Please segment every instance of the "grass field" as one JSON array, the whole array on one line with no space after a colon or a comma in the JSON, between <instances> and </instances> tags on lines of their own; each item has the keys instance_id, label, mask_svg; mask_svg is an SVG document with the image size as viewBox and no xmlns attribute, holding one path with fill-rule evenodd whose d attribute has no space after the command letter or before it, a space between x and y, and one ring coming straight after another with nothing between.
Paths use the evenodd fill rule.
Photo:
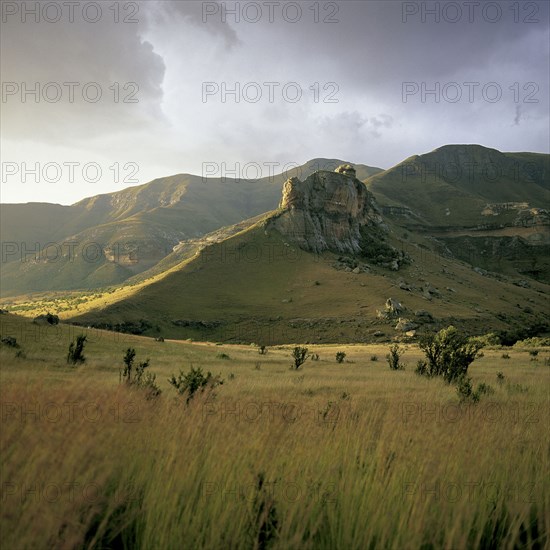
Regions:
<instances>
[{"instance_id":1,"label":"grass field","mask_svg":"<svg viewBox=\"0 0 550 550\"><path fill-rule=\"evenodd\" d=\"M290 345L272 347L262 356L256 347L168 341L89 330L85 364L74 368L65 363L69 343L81 330L67 325L42 326L12 315L1 315L1 334L16 337L21 348L0 345L2 418L1 441L2 486L1 535L4 548L396 548L547 548L550 540L549 433L550 349L541 348L535 361L525 348L489 349L469 367L473 382L490 384L495 391L476 404L460 404L454 385L414 375L414 367L422 352L414 345L406 347L404 371L390 371L386 362L387 345L334 345L308 346L320 359L307 361L299 371L291 370ZM151 369L163 391L159 398L147 400L143 392L118 384L123 355L127 347L135 347L137 360L151 359ZM166 379L192 365L222 376L224 384L185 403ZM335 361L336 351L347 353L342 365ZM496 381L500 370L505 379Z\"/></svg>"}]
</instances>

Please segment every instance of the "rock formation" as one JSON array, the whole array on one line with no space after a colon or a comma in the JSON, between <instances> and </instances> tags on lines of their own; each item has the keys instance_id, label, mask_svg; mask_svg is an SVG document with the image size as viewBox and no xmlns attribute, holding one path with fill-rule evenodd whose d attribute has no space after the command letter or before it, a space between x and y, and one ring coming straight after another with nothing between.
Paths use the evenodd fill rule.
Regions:
<instances>
[{"instance_id":1,"label":"rock formation","mask_svg":"<svg viewBox=\"0 0 550 550\"><path fill-rule=\"evenodd\" d=\"M303 249L318 253L327 250L340 253L360 254L364 252L363 241L363 230L368 227L379 231L382 221L373 197L364 184L355 178L355 170L349 165L341 165L335 172L317 171L303 181L293 177L286 181L283 187L283 195L280 205L281 213L272 219L274 227Z\"/></svg>"},{"instance_id":2,"label":"rock formation","mask_svg":"<svg viewBox=\"0 0 550 550\"><path fill-rule=\"evenodd\" d=\"M367 258L374 263L396 270L403 259L402 255L384 242L384 236L387 231L374 198L365 185L355 177L355 169L350 165L341 165L334 172L326 171L317 171L302 181L295 177L288 179L283 186L283 195L279 206L280 211L269 220L268 227L276 229L290 241L305 250L316 253L327 251L359 257Z\"/></svg>"}]
</instances>

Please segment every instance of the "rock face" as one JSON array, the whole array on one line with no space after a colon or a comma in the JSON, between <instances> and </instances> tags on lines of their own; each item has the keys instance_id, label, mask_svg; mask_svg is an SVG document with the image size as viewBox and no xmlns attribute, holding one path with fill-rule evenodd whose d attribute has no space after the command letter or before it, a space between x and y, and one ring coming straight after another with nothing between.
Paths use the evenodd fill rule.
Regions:
<instances>
[{"instance_id":1,"label":"rock face","mask_svg":"<svg viewBox=\"0 0 550 550\"><path fill-rule=\"evenodd\" d=\"M318 171L302 181L295 177L286 181L283 187L283 196L280 205L281 212L271 220L274 228L305 250L317 253L327 250L338 253L347 253L359 256L368 252L367 233L382 233L382 220L373 197L364 184L355 177L355 169L350 165L341 165L335 172Z\"/></svg>"}]
</instances>

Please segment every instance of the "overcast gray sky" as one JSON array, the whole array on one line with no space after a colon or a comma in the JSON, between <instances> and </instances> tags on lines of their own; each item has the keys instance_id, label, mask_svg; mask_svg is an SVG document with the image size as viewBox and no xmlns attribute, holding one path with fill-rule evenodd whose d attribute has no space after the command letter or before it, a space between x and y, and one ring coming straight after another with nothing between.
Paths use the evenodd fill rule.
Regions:
<instances>
[{"instance_id":1,"label":"overcast gray sky","mask_svg":"<svg viewBox=\"0 0 550 550\"><path fill-rule=\"evenodd\" d=\"M549 152L549 18L547 1L410 2L392 1L211 2L173 1L122 2L2 2L1 63L2 97L1 110L2 202L46 201L69 204L87 196L112 191L177 173L222 175L238 168L241 176L269 175L270 166L302 163L314 157L331 157L387 168L414 154L420 154L449 143L476 143L506 151Z\"/></svg>"}]
</instances>

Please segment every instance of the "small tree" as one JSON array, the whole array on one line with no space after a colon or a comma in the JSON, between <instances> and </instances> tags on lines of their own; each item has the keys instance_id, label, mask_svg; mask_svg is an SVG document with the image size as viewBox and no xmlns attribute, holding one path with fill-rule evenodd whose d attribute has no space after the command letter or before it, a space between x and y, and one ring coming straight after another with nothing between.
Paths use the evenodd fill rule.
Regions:
<instances>
[{"instance_id":1,"label":"small tree","mask_svg":"<svg viewBox=\"0 0 550 550\"><path fill-rule=\"evenodd\" d=\"M223 384L223 381L219 375L215 377L209 372L205 375L200 367L196 369L192 365L189 372L185 373L180 369L178 376L173 375L167 380L177 391L181 395L187 394L186 403L190 401L198 391L202 392L207 388L212 389L219 385Z\"/></svg>"},{"instance_id":2,"label":"small tree","mask_svg":"<svg viewBox=\"0 0 550 550\"><path fill-rule=\"evenodd\" d=\"M344 360L346 356L346 353L344 352L337 352L336 355L336 359L337 363L343 363Z\"/></svg>"},{"instance_id":3,"label":"small tree","mask_svg":"<svg viewBox=\"0 0 550 550\"><path fill-rule=\"evenodd\" d=\"M390 369L395 370L404 370L404 365L400 361L401 356L405 354L405 350L397 344L393 344L389 349L389 354L386 355L386 359L389 365Z\"/></svg>"},{"instance_id":4,"label":"small tree","mask_svg":"<svg viewBox=\"0 0 550 550\"><path fill-rule=\"evenodd\" d=\"M297 371L305 362L309 356L308 353L308 348L296 346L293 350L291 355L294 361L292 368Z\"/></svg>"},{"instance_id":5,"label":"small tree","mask_svg":"<svg viewBox=\"0 0 550 550\"><path fill-rule=\"evenodd\" d=\"M419 373L429 376L441 376L449 383L456 381L466 376L469 366L477 356L482 346L480 342L471 340L460 334L454 326L450 326L434 335L430 335L421 340L419 344L420 349L425 353L428 362L423 372Z\"/></svg>"},{"instance_id":6,"label":"small tree","mask_svg":"<svg viewBox=\"0 0 550 550\"><path fill-rule=\"evenodd\" d=\"M87 337L84 335L80 335L76 337L76 342L74 341L70 343L67 358L67 363L75 365L78 363L83 363L86 359L83 353L84 345L86 341Z\"/></svg>"}]
</instances>

